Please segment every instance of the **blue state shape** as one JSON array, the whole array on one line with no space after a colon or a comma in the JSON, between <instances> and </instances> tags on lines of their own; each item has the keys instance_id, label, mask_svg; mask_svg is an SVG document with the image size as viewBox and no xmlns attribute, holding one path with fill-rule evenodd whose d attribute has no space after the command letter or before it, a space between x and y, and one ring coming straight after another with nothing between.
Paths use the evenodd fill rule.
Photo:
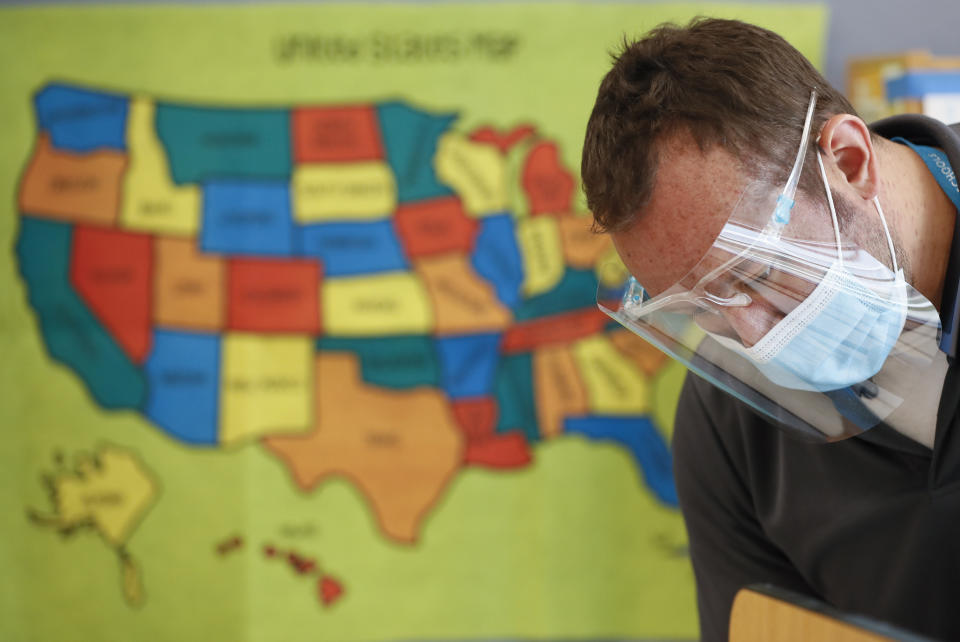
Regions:
<instances>
[{"instance_id":1,"label":"blue state shape","mask_svg":"<svg viewBox=\"0 0 960 642\"><path fill-rule=\"evenodd\" d=\"M277 182L235 181L218 181L205 184L203 192L203 217L201 229L201 246L204 251L229 254L280 256L292 256L294 248L294 225L292 221L289 184Z\"/></svg>"},{"instance_id":2,"label":"blue state shape","mask_svg":"<svg viewBox=\"0 0 960 642\"><path fill-rule=\"evenodd\" d=\"M407 389L421 386L440 387L440 367L431 336L394 336L389 337L355 338L339 338L323 337L317 340L316 349L321 352L349 352L359 356L363 381L371 385L388 388Z\"/></svg>"},{"instance_id":3,"label":"blue state shape","mask_svg":"<svg viewBox=\"0 0 960 642\"><path fill-rule=\"evenodd\" d=\"M25 283L29 303L36 312L44 342L52 358L64 364L79 376L98 405L107 409L141 408L147 386L142 371L137 368L73 289L70 279L70 264L72 237L72 225L21 216L16 252L20 273Z\"/></svg>"},{"instance_id":4,"label":"blue state shape","mask_svg":"<svg viewBox=\"0 0 960 642\"><path fill-rule=\"evenodd\" d=\"M129 99L125 96L51 83L35 94L34 102L39 128L49 133L53 147L83 154L100 148L126 150L125 134L129 103Z\"/></svg>"},{"instance_id":5,"label":"blue state shape","mask_svg":"<svg viewBox=\"0 0 960 642\"><path fill-rule=\"evenodd\" d=\"M180 441L196 445L215 445L217 441L218 412L220 381L220 336L212 334L180 332L157 329L155 333L152 351L145 364L148 392L144 408L145 415L160 428Z\"/></svg>"},{"instance_id":6,"label":"blue state shape","mask_svg":"<svg viewBox=\"0 0 960 642\"><path fill-rule=\"evenodd\" d=\"M645 483L660 501L672 507L679 507L672 469L672 457L664 438L648 417L583 416L567 418L564 423L565 432L569 434L580 434L592 440L614 442L626 447L634 458Z\"/></svg>"},{"instance_id":7,"label":"blue state shape","mask_svg":"<svg viewBox=\"0 0 960 642\"><path fill-rule=\"evenodd\" d=\"M349 223L319 223L297 227L295 236L296 254L319 258L324 263L324 275L334 277L410 269L391 219L381 221Z\"/></svg>"},{"instance_id":8,"label":"blue state shape","mask_svg":"<svg viewBox=\"0 0 960 642\"><path fill-rule=\"evenodd\" d=\"M453 191L438 180L434 170L434 161L439 139L457 118L457 114L434 114L413 108L403 102L389 102L376 106L388 162L395 176L398 190L398 201L402 203L452 195Z\"/></svg>"},{"instance_id":9,"label":"blue state shape","mask_svg":"<svg viewBox=\"0 0 960 642\"><path fill-rule=\"evenodd\" d=\"M524 278L522 259L516 238L514 218L509 214L499 214L482 218L476 238L474 250L471 256L471 263L476 273L492 284L499 300L508 307L514 310L521 300L521 289Z\"/></svg>"},{"instance_id":10,"label":"blue state shape","mask_svg":"<svg viewBox=\"0 0 960 642\"><path fill-rule=\"evenodd\" d=\"M441 376L441 386L451 399L455 399L487 396L491 394L494 384L497 365L500 358L499 348L501 333L454 336L447 336L436 339L437 352L439 356Z\"/></svg>"},{"instance_id":11,"label":"blue state shape","mask_svg":"<svg viewBox=\"0 0 960 642\"><path fill-rule=\"evenodd\" d=\"M496 429L498 433L513 431L522 431L530 443L540 440L533 387L532 356L528 352L504 356L501 360L496 373L495 389L499 412L499 417Z\"/></svg>"},{"instance_id":12,"label":"blue state shape","mask_svg":"<svg viewBox=\"0 0 960 642\"><path fill-rule=\"evenodd\" d=\"M592 270L583 270L568 267L559 283L552 289L542 294L526 299L516 308L515 319L519 322L587 308L595 308L597 303L598 280Z\"/></svg>"}]
</instances>

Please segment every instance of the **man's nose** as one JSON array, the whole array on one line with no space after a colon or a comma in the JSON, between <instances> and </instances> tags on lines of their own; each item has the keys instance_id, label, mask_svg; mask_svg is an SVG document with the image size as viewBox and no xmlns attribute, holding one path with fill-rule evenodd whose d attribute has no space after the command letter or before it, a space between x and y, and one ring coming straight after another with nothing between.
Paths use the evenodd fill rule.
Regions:
<instances>
[{"instance_id":1,"label":"man's nose","mask_svg":"<svg viewBox=\"0 0 960 642\"><path fill-rule=\"evenodd\" d=\"M720 314L745 347L751 347L762 339L784 316L780 311L762 299L755 298L750 305L742 307L721 307Z\"/></svg>"}]
</instances>

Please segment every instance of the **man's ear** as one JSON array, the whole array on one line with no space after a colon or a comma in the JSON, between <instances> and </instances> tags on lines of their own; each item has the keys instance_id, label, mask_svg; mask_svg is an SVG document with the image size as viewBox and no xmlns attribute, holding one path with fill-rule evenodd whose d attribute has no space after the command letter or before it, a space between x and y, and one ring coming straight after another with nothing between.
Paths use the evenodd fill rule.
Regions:
<instances>
[{"instance_id":1,"label":"man's ear","mask_svg":"<svg viewBox=\"0 0 960 642\"><path fill-rule=\"evenodd\" d=\"M822 128L818 141L827 167L834 164L853 190L866 200L870 200L877 195L879 180L875 149L867 125L859 118L849 114L838 114L831 117Z\"/></svg>"}]
</instances>

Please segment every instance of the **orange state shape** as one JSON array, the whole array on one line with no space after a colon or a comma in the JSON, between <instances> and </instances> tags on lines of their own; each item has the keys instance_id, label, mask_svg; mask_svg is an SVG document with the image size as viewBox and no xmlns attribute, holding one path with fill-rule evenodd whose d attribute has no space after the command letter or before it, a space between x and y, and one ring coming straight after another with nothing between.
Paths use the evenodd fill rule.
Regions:
<instances>
[{"instance_id":1,"label":"orange state shape","mask_svg":"<svg viewBox=\"0 0 960 642\"><path fill-rule=\"evenodd\" d=\"M591 231L592 217L588 215L580 215L568 214L557 217L565 263L572 267L583 269L593 269L602 255L609 250L612 245L612 240L608 234L599 234Z\"/></svg>"},{"instance_id":2,"label":"orange state shape","mask_svg":"<svg viewBox=\"0 0 960 642\"><path fill-rule=\"evenodd\" d=\"M523 433L517 431L513 431L468 443L464 457L465 464L501 469L524 467L532 461L531 451Z\"/></svg>"},{"instance_id":3,"label":"orange state shape","mask_svg":"<svg viewBox=\"0 0 960 642\"><path fill-rule=\"evenodd\" d=\"M222 330L224 326L225 308L225 262L221 257L211 254L201 254L194 239L171 237L156 237L154 247L155 256L154 273L154 295L153 316L155 324L167 328L212 331Z\"/></svg>"},{"instance_id":4,"label":"orange state shape","mask_svg":"<svg viewBox=\"0 0 960 642\"><path fill-rule=\"evenodd\" d=\"M497 405L495 399L488 397L477 397L479 398L458 399L451 402L453 413L457 423L468 441L484 439L494 434L497 416Z\"/></svg>"},{"instance_id":5,"label":"orange state shape","mask_svg":"<svg viewBox=\"0 0 960 642\"><path fill-rule=\"evenodd\" d=\"M540 434L545 438L555 437L562 432L564 419L569 416L589 414L589 401L587 391L582 380L573 355L566 345L555 345L538 349L533 353L532 362L534 393L537 404L537 412Z\"/></svg>"},{"instance_id":6,"label":"orange state shape","mask_svg":"<svg viewBox=\"0 0 960 642\"><path fill-rule=\"evenodd\" d=\"M444 197L430 200L400 205L394 216L394 223L398 234L409 257L414 258L435 254L453 252L470 253L473 249L479 222L465 214L461 200L457 197Z\"/></svg>"},{"instance_id":7,"label":"orange state shape","mask_svg":"<svg viewBox=\"0 0 960 642\"><path fill-rule=\"evenodd\" d=\"M507 132L503 133L491 126L486 126L480 127L473 131L469 136L470 140L480 143L492 144L498 148L501 153L505 154L513 147L535 133L537 129L532 125L520 125Z\"/></svg>"},{"instance_id":8,"label":"orange state shape","mask_svg":"<svg viewBox=\"0 0 960 642\"><path fill-rule=\"evenodd\" d=\"M498 300L494 287L477 275L465 254L447 254L422 258L415 262L415 269L422 279L430 296L435 314L435 334L465 334L498 331L508 326L512 320L512 312Z\"/></svg>"},{"instance_id":9,"label":"orange state shape","mask_svg":"<svg viewBox=\"0 0 960 642\"><path fill-rule=\"evenodd\" d=\"M234 259L229 261L227 319L229 329L256 332L289 332L315 334L319 332L320 324L319 294L321 274L320 263L311 260L275 259Z\"/></svg>"},{"instance_id":10,"label":"orange state shape","mask_svg":"<svg viewBox=\"0 0 960 642\"><path fill-rule=\"evenodd\" d=\"M42 132L38 137L37 145L20 185L18 204L20 211L34 216L72 222L111 226L118 220L121 206L121 191L123 175L127 165L127 154L114 150L98 150L83 155L53 148L48 134Z\"/></svg>"},{"instance_id":11,"label":"orange state shape","mask_svg":"<svg viewBox=\"0 0 960 642\"><path fill-rule=\"evenodd\" d=\"M539 347L554 344L565 344L601 331L609 319L604 313L594 307L583 309L524 322L513 325L504 334L501 344L501 351L510 354L531 351Z\"/></svg>"},{"instance_id":12,"label":"orange state shape","mask_svg":"<svg viewBox=\"0 0 960 642\"><path fill-rule=\"evenodd\" d=\"M617 350L630 359L647 375L652 375L658 371L668 359L667 355L656 348L648 342L627 330L617 330L610 333L608 337Z\"/></svg>"},{"instance_id":13,"label":"orange state shape","mask_svg":"<svg viewBox=\"0 0 960 642\"><path fill-rule=\"evenodd\" d=\"M294 109L292 113L292 140L295 162L302 163L375 160L384 158L380 129L375 109L370 105L336 107L310 107Z\"/></svg>"},{"instance_id":14,"label":"orange state shape","mask_svg":"<svg viewBox=\"0 0 960 642\"><path fill-rule=\"evenodd\" d=\"M556 144L551 142L543 142L536 145L530 152L526 160L522 175L522 184L529 200L531 214L567 212L572 209L575 181L572 174L562 166Z\"/></svg>"},{"instance_id":15,"label":"orange state shape","mask_svg":"<svg viewBox=\"0 0 960 642\"><path fill-rule=\"evenodd\" d=\"M106 228L78 226L74 226L71 253L70 275L72 283L81 297L133 362L142 363L148 355L151 346L152 258L152 238L147 235L124 232Z\"/></svg>"},{"instance_id":16,"label":"orange state shape","mask_svg":"<svg viewBox=\"0 0 960 642\"><path fill-rule=\"evenodd\" d=\"M263 445L287 465L298 487L310 491L328 477L345 477L358 487L370 504L382 531L390 538L405 543L414 543L418 537L422 522L462 463L463 438L455 424L447 401L441 391L423 387L404 391L380 389L361 383L358 359L350 354L320 352L316 360L318 391L316 398L316 425L311 433L304 435L272 436L264 438Z\"/></svg>"}]
</instances>

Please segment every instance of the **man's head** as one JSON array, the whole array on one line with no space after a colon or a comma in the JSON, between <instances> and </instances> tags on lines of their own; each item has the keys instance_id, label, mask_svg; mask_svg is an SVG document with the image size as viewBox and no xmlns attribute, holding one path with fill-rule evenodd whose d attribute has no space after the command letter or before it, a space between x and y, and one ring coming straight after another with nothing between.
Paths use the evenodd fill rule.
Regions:
<instances>
[{"instance_id":1,"label":"man's head","mask_svg":"<svg viewBox=\"0 0 960 642\"><path fill-rule=\"evenodd\" d=\"M637 42L626 43L603 81L587 127L581 168L588 205L600 230L613 232L627 228L652 197L656 173L671 142L681 138L685 147L692 143L701 151L722 149L757 178L784 183L799 145L801 127L812 89L819 93L812 131L817 132L830 114L855 113L848 101L831 87L802 55L778 35L756 26L732 20L696 19L687 26L662 25ZM811 150L801 185L809 191L819 186Z\"/></svg>"},{"instance_id":2,"label":"man's head","mask_svg":"<svg viewBox=\"0 0 960 642\"><path fill-rule=\"evenodd\" d=\"M610 232L621 258L650 294L657 295L684 277L708 251L748 185L760 182L778 188L785 184L800 147L802 127L813 89L818 93L811 130L818 143L807 146L793 221L806 220L833 241L832 226L816 155L818 146L822 148L842 230L889 267L889 253L871 199L877 194L879 177L872 136L844 97L831 87L800 53L776 34L752 25L730 20L700 19L685 27L663 25L638 42L627 43L602 83L588 124L582 160L583 185L598 229ZM734 311L727 320L747 346L758 339L786 313L754 305Z\"/></svg>"}]
</instances>

